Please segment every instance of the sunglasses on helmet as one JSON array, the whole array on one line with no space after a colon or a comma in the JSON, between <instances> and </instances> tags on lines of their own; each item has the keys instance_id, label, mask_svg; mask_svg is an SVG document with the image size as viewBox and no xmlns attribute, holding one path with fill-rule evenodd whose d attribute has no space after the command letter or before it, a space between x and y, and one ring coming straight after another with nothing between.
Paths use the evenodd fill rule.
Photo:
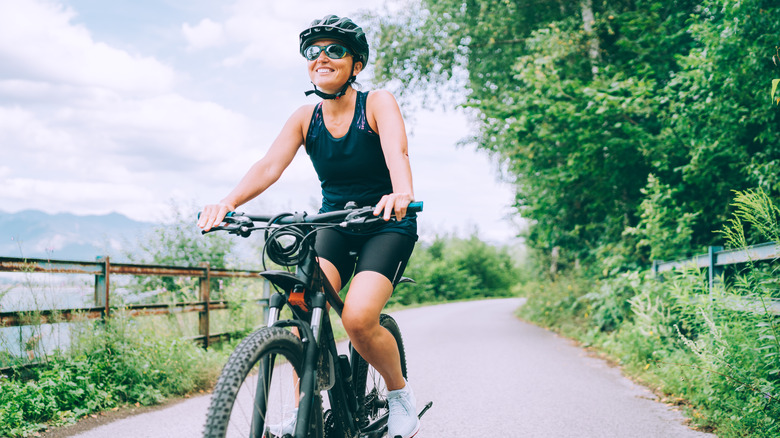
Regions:
<instances>
[{"instance_id":1,"label":"sunglasses on helmet","mask_svg":"<svg viewBox=\"0 0 780 438\"><path fill-rule=\"evenodd\" d=\"M332 59L341 59L351 52L345 47L339 44L334 43L324 46L312 45L306 48L303 53L304 56L307 60L312 61L316 59L320 56L320 53L324 51L327 56Z\"/></svg>"}]
</instances>

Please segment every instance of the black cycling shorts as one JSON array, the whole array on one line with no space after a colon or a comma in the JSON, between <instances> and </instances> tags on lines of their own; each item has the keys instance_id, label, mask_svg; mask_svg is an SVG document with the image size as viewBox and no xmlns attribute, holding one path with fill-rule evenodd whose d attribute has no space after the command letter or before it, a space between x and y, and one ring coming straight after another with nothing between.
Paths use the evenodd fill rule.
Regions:
<instances>
[{"instance_id":1,"label":"black cycling shorts","mask_svg":"<svg viewBox=\"0 0 780 438\"><path fill-rule=\"evenodd\" d=\"M415 245L415 239L405 234L393 232L388 232L372 234L347 234L334 229L323 229L317 233L315 245L317 256L325 259L332 263L338 270L342 287L346 285L353 275L364 271L378 272L390 280L394 287L401 278Z\"/></svg>"}]
</instances>

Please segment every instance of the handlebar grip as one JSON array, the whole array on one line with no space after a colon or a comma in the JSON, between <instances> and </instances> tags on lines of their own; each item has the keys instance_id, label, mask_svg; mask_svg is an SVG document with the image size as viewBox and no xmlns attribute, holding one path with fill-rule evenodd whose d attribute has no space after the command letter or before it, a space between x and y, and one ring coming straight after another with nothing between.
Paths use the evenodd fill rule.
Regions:
<instances>
[{"instance_id":1,"label":"handlebar grip","mask_svg":"<svg viewBox=\"0 0 780 438\"><path fill-rule=\"evenodd\" d=\"M234 211L231 211L226 214L226 217L231 217L235 215L240 214ZM200 210L197 214L197 219L200 219L200 217L202 213Z\"/></svg>"},{"instance_id":2,"label":"handlebar grip","mask_svg":"<svg viewBox=\"0 0 780 438\"><path fill-rule=\"evenodd\" d=\"M408 205L407 207L407 211L410 212L422 212L423 210L423 202L421 201L416 201L418 202L413 202Z\"/></svg>"}]
</instances>

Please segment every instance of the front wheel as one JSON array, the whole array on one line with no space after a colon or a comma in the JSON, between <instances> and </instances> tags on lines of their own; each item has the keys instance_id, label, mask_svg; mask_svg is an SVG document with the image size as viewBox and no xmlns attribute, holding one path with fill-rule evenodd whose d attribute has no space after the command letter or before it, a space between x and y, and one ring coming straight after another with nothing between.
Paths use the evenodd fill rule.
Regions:
<instances>
[{"instance_id":1,"label":"front wheel","mask_svg":"<svg viewBox=\"0 0 780 438\"><path fill-rule=\"evenodd\" d=\"M377 370L362 358L355 350L351 347L353 380L358 401L358 408L361 430L369 436L385 436L387 419L389 415L387 397L388 390L384 380ZM380 325L389 331L394 338L399 351L403 377L407 379L407 371L405 353L400 330L395 320L390 315L382 314L380 318Z\"/></svg>"},{"instance_id":2,"label":"front wheel","mask_svg":"<svg viewBox=\"0 0 780 438\"><path fill-rule=\"evenodd\" d=\"M216 385L208 411L204 434L205 438L247 437L256 438L284 438L295 425L295 414L300 387L304 350L301 340L289 331L278 327L260 329L243 340L229 358ZM317 407L312 411L312 422L308 436L315 437L321 436L322 424L321 403L316 403Z\"/></svg>"}]
</instances>

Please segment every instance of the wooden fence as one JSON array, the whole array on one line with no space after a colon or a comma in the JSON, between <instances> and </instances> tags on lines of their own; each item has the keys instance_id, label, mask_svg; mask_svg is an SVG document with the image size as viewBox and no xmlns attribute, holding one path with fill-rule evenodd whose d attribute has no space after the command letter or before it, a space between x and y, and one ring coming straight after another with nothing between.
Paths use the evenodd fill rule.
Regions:
<instances>
[{"instance_id":1,"label":"wooden fence","mask_svg":"<svg viewBox=\"0 0 780 438\"><path fill-rule=\"evenodd\" d=\"M723 247L715 246L709 247L708 253L685 259L673 261L653 261L653 272L657 276L664 272L685 267L708 268L708 284L710 296L709 300L714 300L714 289L723 276L725 266L735 264L758 261L775 260L780 258L780 242L770 242L741 249L724 250ZM760 303L753 299L747 297L735 302L724 303L735 310L744 310L762 312L765 304L768 312L780 315L780 300L775 299L764 303Z\"/></svg>"},{"instance_id":2,"label":"wooden fence","mask_svg":"<svg viewBox=\"0 0 780 438\"><path fill-rule=\"evenodd\" d=\"M132 316L157 315L191 312L198 312L199 335L191 338L201 343L205 349L212 343L230 335L229 332L211 334L209 326L210 310L228 309L229 303L225 300L211 300L210 280L216 278L242 278L259 279L264 281L263 299L258 300L261 305L268 305L269 285L260 275L260 271L217 269L211 268L207 263L196 267L187 267L118 263L111 263L109 257L98 257L96 262L12 258L8 257L0 257L0 272L14 272L94 275L94 306L90 307L35 310L36 322L45 323L51 322L55 314L58 322L71 320L75 317L96 319L110 317L111 309L111 280L113 275L180 277L198 278L198 301L169 304L134 304L121 306ZM0 310L0 327L27 325L24 321L29 319L30 310L4 311Z\"/></svg>"}]
</instances>

